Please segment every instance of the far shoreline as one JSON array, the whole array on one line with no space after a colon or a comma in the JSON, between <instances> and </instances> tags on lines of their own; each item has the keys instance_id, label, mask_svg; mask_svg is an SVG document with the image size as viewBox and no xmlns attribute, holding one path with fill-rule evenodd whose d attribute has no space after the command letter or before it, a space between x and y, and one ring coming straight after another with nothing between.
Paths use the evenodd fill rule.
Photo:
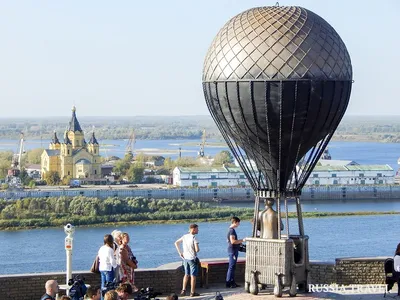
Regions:
<instances>
[{"instance_id":1,"label":"far shoreline","mask_svg":"<svg viewBox=\"0 0 400 300\"><path fill-rule=\"evenodd\" d=\"M196 223L211 222L229 222L228 218L207 218L203 219L193 219L171 220L154 220L136 221L114 222L109 222L94 224L84 225L80 225L72 224L78 228L86 228L113 227L143 225L168 224ZM369 216L376 215L399 215L400 212L394 211L375 212L369 211L361 212L303 212L302 217L305 218L316 218L339 217ZM10 227L0 228L0 231L18 231L25 230L44 229L48 229L61 228L58 226L26 226L22 227ZM289 213L289 218L296 218L296 213ZM251 218L242 218L242 221L251 221ZM282 218L285 218L285 213L282 213Z\"/></svg>"}]
</instances>

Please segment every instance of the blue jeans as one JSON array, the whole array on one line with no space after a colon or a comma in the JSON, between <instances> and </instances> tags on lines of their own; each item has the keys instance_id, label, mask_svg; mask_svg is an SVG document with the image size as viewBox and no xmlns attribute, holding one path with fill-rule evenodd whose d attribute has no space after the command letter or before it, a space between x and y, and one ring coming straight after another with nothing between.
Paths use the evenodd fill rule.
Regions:
<instances>
[{"instance_id":1,"label":"blue jeans","mask_svg":"<svg viewBox=\"0 0 400 300\"><path fill-rule=\"evenodd\" d=\"M238 251L236 251L232 253L228 253L229 263L226 279L226 282L235 282L234 278L235 274L236 265L238 257Z\"/></svg>"},{"instance_id":2,"label":"blue jeans","mask_svg":"<svg viewBox=\"0 0 400 300\"><path fill-rule=\"evenodd\" d=\"M103 290L106 289L106 282L112 282L114 279L114 271L112 270L110 271L101 271L101 288L102 294L101 299L103 299Z\"/></svg>"},{"instance_id":3,"label":"blue jeans","mask_svg":"<svg viewBox=\"0 0 400 300\"><path fill-rule=\"evenodd\" d=\"M195 260L190 260L184 259L183 263L185 274L186 275L194 276L198 276L198 265Z\"/></svg>"}]
</instances>

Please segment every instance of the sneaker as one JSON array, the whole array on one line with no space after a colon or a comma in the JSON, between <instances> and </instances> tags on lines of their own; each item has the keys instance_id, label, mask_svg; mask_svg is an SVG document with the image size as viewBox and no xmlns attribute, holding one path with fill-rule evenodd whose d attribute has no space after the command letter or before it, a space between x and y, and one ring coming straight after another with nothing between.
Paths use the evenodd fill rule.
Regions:
<instances>
[{"instance_id":1,"label":"sneaker","mask_svg":"<svg viewBox=\"0 0 400 300\"><path fill-rule=\"evenodd\" d=\"M234 282L229 286L232 288L236 288L241 286L239 285Z\"/></svg>"},{"instance_id":2,"label":"sneaker","mask_svg":"<svg viewBox=\"0 0 400 300\"><path fill-rule=\"evenodd\" d=\"M190 297L195 297L200 296L200 294L195 292L194 293L190 293Z\"/></svg>"}]
</instances>

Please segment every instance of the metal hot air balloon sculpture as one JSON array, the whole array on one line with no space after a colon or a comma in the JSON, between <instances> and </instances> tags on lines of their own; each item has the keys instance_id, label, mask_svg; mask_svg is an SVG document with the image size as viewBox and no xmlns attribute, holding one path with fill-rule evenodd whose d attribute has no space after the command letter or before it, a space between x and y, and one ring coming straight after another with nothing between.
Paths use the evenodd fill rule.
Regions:
<instances>
[{"instance_id":1,"label":"metal hot air balloon sculpture","mask_svg":"<svg viewBox=\"0 0 400 300\"><path fill-rule=\"evenodd\" d=\"M297 285L307 288L307 276L309 268L308 251L308 237L304 233L300 200L301 190L340 122L348 105L352 84L352 67L350 57L345 45L335 30L321 16L301 7L287 7L272 6L252 8L239 14L227 22L215 37L206 55L203 72L203 89L208 108L220 131L255 192L255 210L252 237L247 239L245 290L257 295L259 284L266 286L273 285L275 296L281 296L283 287L289 287L290 296L296 295ZM294 199L296 203L298 224L298 234L291 234L289 228L287 202ZM260 212L260 200L266 202L266 209ZM282 220L281 203L285 210L285 225ZM272 208L276 200L276 211Z\"/></svg>"}]
</instances>

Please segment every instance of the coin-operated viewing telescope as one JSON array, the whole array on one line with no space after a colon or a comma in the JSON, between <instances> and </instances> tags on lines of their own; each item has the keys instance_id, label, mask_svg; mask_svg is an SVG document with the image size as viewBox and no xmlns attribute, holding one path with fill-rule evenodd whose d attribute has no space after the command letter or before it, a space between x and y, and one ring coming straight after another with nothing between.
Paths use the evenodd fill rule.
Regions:
<instances>
[{"instance_id":1,"label":"coin-operated viewing telescope","mask_svg":"<svg viewBox=\"0 0 400 300\"><path fill-rule=\"evenodd\" d=\"M64 226L64 231L67 236L65 238L66 261L66 285L67 287L70 280L71 278L72 280L72 260L73 240L73 235L75 231L75 227L69 223ZM69 294L69 289L65 289L67 290L67 294Z\"/></svg>"},{"instance_id":2,"label":"coin-operated viewing telescope","mask_svg":"<svg viewBox=\"0 0 400 300\"><path fill-rule=\"evenodd\" d=\"M246 266L246 290L258 294L258 284L266 285L273 284L275 296L281 296L283 286L290 286L290 295L296 295L297 283L307 288L308 260L308 237L304 233L300 201L301 190L340 122L348 105L352 83L352 64L347 49L337 32L321 17L302 7L287 7L272 6L252 8L239 14L228 21L215 37L205 58L203 73L203 90L208 108L221 133L246 176L256 195L254 216L253 237L247 239ZM293 199L297 204L298 235L290 234L287 203ZM281 223L281 201L286 209L285 224ZM263 213L259 213L260 199L268 205ZM272 233L258 235L258 229L272 230ZM271 206L276 203L276 214ZM286 232L281 233L283 224Z\"/></svg>"}]
</instances>

